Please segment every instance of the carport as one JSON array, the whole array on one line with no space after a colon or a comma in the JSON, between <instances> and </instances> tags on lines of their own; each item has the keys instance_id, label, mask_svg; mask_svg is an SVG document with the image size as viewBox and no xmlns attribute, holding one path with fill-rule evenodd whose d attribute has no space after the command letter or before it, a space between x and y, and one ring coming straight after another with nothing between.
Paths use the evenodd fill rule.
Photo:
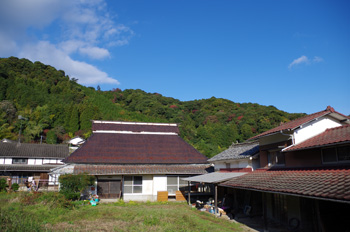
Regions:
<instances>
[{"instance_id":1,"label":"carport","mask_svg":"<svg viewBox=\"0 0 350 232\"><path fill-rule=\"evenodd\" d=\"M191 192L190 190L191 182L213 184L215 188L214 195L215 206L215 210L216 214L218 212L217 201L217 194L218 196L217 188L218 184L225 181L247 174L246 172L212 172L214 173L210 173L196 176L192 177L184 178L181 180L188 181L189 190L188 195L188 204L191 205L190 198Z\"/></svg>"}]
</instances>

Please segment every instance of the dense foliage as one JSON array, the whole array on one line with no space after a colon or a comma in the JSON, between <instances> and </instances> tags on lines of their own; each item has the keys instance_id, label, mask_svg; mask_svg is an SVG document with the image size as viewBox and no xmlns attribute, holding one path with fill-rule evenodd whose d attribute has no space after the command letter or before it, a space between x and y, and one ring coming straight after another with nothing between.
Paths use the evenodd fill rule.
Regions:
<instances>
[{"instance_id":1,"label":"dense foliage","mask_svg":"<svg viewBox=\"0 0 350 232\"><path fill-rule=\"evenodd\" d=\"M89 186L94 185L95 179L95 177L91 175L83 174L79 174L75 175L71 174L66 174L64 175L60 175L59 179L60 185L60 193L61 193L67 198L65 199L73 200L77 200L79 199L82 192Z\"/></svg>"},{"instance_id":2,"label":"dense foliage","mask_svg":"<svg viewBox=\"0 0 350 232\"><path fill-rule=\"evenodd\" d=\"M38 142L42 139L47 143L60 143L74 136L78 135L87 138L91 133L91 119L154 122L172 122L180 124L181 137L201 152L209 157L214 156L225 149L234 142L241 142L257 134L272 128L282 123L299 117L304 114L290 114L279 110L272 106L265 106L249 103L237 103L224 99L214 98L182 102L173 98L165 97L157 93L147 93L141 90L125 89L127 90L114 89L110 91L103 91L77 84L76 79L68 77L65 72L39 62L32 62L28 60L11 57L0 59L0 138L18 139L21 130L21 141L30 142ZM21 115L22 119L17 118Z\"/></svg>"},{"instance_id":3,"label":"dense foliage","mask_svg":"<svg viewBox=\"0 0 350 232\"><path fill-rule=\"evenodd\" d=\"M5 191L6 191L7 186L8 188L7 182L5 178L0 178L0 192Z\"/></svg>"}]
</instances>

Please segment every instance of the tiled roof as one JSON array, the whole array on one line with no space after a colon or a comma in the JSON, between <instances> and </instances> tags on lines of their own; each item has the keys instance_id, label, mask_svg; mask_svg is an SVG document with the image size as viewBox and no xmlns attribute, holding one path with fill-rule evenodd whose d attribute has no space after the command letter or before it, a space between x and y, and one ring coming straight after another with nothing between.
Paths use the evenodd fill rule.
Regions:
<instances>
[{"instance_id":1,"label":"tiled roof","mask_svg":"<svg viewBox=\"0 0 350 232\"><path fill-rule=\"evenodd\" d=\"M205 174L212 171L209 165L85 165L79 164L74 167L74 174L84 173L88 173L94 175L112 175L119 174L117 175L128 174L198 174Z\"/></svg>"},{"instance_id":2,"label":"tiled roof","mask_svg":"<svg viewBox=\"0 0 350 232\"><path fill-rule=\"evenodd\" d=\"M16 143L0 143L0 157L10 157L33 158L63 158L61 159L68 157L69 153L69 149L68 145L62 145L40 144L17 143Z\"/></svg>"},{"instance_id":3,"label":"tiled roof","mask_svg":"<svg viewBox=\"0 0 350 232\"><path fill-rule=\"evenodd\" d=\"M349 119L350 118L340 113L335 111L332 107L328 106L327 109L313 114L307 115L303 117L290 121L280 125L280 126L274 128L255 136L249 139L249 140L253 140L263 136L275 133L280 131L284 131L293 130L304 124L313 120L320 117L330 114L335 113L345 118Z\"/></svg>"},{"instance_id":4,"label":"tiled roof","mask_svg":"<svg viewBox=\"0 0 350 232\"><path fill-rule=\"evenodd\" d=\"M27 171L44 172L49 172L51 168L52 169L56 167L60 166L62 165L53 164L55 165L0 165L0 171L4 172L5 171L12 171L10 172L17 171Z\"/></svg>"},{"instance_id":5,"label":"tiled roof","mask_svg":"<svg viewBox=\"0 0 350 232\"><path fill-rule=\"evenodd\" d=\"M317 147L335 144L341 143L348 142L350 143L350 125L347 125L338 127L328 129L324 132L301 143L283 150L285 152L297 150L307 149Z\"/></svg>"},{"instance_id":6,"label":"tiled roof","mask_svg":"<svg viewBox=\"0 0 350 232\"><path fill-rule=\"evenodd\" d=\"M232 144L229 148L213 157L208 160L210 162L223 160L240 159L248 158L258 153L259 151L259 143L257 142L245 142L247 143Z\"/></svg>"},{"instance_id":7,"label":"tiled roof","mask_svg":"<svg viewBox=\"0 0 350 232\"><path fill-rule=\"evenodd\" d=\"M207 163L207 158L177 135L140 134L107 133L94 133L83 145L69 156L64 162L67 163L78 163L101 164L194 164Z\"/></svg>"},{"instance_id":8,"label":"tiled roof","mask_svg":"<svg viewBox=\"0 0 350 232\"><path fill-rule=\"evenodd\" d=\"M179 130L177 124L161 123L150 123L132 122L110 121L93 121L92 130L94 131L101 130L118 131L122 131L143 132L168 132L179 133Z\"/></svg>"},{"instance_id":9,"label":"tiled roof","mask_svg":"<svg viewBox=\"0 0 350 232\"><path fill-rule=\"evenodd\" d=\"M229 187L267 192L275 192L305 196L306 197L314 197L328 199L347 201L350 201L350 167L339 168L330 168L287 170L260 170L232 179L219 185Z\"/></svg>"}]
</instances>

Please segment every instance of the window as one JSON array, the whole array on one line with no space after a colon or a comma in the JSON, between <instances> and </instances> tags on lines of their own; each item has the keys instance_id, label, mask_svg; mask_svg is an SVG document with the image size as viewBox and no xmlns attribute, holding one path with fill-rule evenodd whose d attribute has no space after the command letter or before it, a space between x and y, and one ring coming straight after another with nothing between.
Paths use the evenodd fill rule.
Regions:
<instances>
[{"instance_id":1,"label":"window","mask_svg":"<svg viewBox=\"0 0 350 232\"><path fill-rule=\"evenodd\" d=\"M225 163L226 169L230 169L230 163Z\"/></svg>"},{"instance_id":2,"label":"window","mask_svg":"<svg viewBox=\"0 0 350 232\"><path fill-rule=\"evenodd\" d=\"M277 151L269 151L268 154L268 165L271 166L277 165L281 165L281 166L285 164L285 160L284 153L281 153L280 150L275 150Z\"/></svg>"},{"instance_id":3,"label":"window","mask_svg":"<svg viewBox=\"0 0 350 232\"><path fill-rule=\"evenodd\" d=\"M322 150L322 159L323 163L327 163L346 162L350 162L350 146L341 146L343 147L339 147L327 148Z\"/></svg>"},{"instance_id":4,"label":"window","mask_svg":"<svg viewBox=\"0 0 350 232\"><path fill-rule=\"evenodd\" d=\"M58 183L59 174L51 174L53 175L49 175L49 185L58 185L59 181Z\"/></svg>"},{"instance_id":5,"label":"window","mask_svg":"<svg viewBox=\"0 0 350 232\"><path fill-rule=\"evenodd\" d=\"M28 163L28 159L22 158L13 158L12 160L12 164L27 164Z\"/></svg>"},{"instance_id":6,"label":"window","mask_svg":"<svg viewBox=\"0 0 350 232\"><path fill-rule=\"evenodd\" d=\"M142 176L124 176L124 193L142 193Z\"/></svg>"},{"instance_id":7,"label":"window","mask_svg":"<svg viewBox=\"0 0 350 232\"><path fill-rule=\"evenodd\" d=\"M167 176L167 190L169 194L174 194L179 190L187 190L188 182L181 179L189 176Z\"/></svg>"}]
</instances>

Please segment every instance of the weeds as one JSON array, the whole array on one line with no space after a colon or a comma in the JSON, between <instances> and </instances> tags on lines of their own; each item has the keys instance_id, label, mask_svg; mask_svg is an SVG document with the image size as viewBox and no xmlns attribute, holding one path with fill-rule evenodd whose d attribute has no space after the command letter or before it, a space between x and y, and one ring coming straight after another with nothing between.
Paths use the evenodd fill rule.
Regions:
<instances>
[{"instance_id":1,"label":"weeds","mask_svg":"<svg viewBox=\"0 0 350 232\"><path fill-rule=\"evenodd\" d=\"M1 208L0 213L0 231L7 232L14 231L12 232L29 231L27 232L36 231L42 231L42 229L40 223L39 223L26 213L20 210L15 210L14 208L10 208L6 209Z\"/></svg>"},{"instance_id":2,"label":"weeds","mask_svg":"<svg viewBox=\"0 0 350 232\"><path fill-rule=\"evenodd\" d=\"M85 204L84 201L68 201L61 193L47 193L38 194L28 193L22 193L0 194L0 231L107 231L209 231L213 232L218 231L239 231L239 225L224 220L215 218L213 215L207 214L192 210L184 203L162 202L140 202L130 201L126 202L122 200L112 204L104 204L102 203L95 207Z\"/></svg>"}]
</instances>

